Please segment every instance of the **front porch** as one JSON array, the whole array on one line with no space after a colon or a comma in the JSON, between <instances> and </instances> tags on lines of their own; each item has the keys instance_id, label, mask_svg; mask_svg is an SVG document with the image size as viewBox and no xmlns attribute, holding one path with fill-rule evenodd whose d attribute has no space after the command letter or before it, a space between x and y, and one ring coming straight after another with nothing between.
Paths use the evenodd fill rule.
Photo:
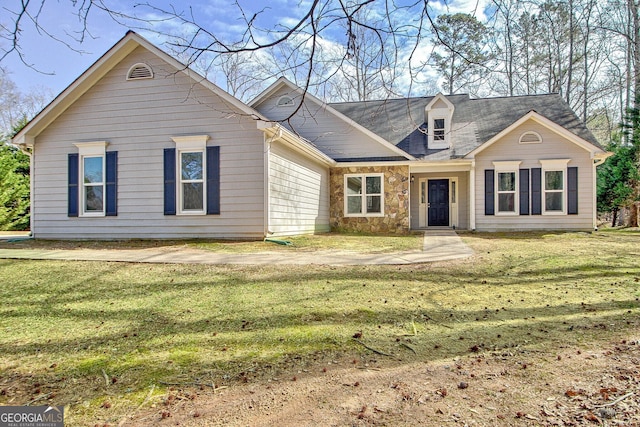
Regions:
<instances>
[{"instance_id":1,"label":"front porch","mask_svg":"<svg viewBox=\"0 0 640 427\"><path fill-rule=\"evenodd\" d=\"M410 182L410 224L411 230L418 230L438 228L470 229L470 171L456 170L430 171L418 170L414 171L412 167Z\"/></svg>"}]
</instances>

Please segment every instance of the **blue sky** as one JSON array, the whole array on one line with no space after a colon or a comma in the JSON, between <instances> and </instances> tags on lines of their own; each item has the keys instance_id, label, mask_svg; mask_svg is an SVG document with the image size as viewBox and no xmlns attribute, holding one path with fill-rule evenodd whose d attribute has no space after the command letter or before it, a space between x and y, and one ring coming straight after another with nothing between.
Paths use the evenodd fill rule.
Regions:
<instances>
[{"instance_id":1,"label":"blue sky","mask_svg":"<svg viewBox=\"0 0 640 427\"><path fill-rule=\"evenodd\" d=\"M66 41L71 47L37 31L31 24L24 26L20 43L25 56L25 61L34 66L28 67L21 62L17 55L12 54L0 63L21 91L27 92L37 87L49 88L54 96L65 88L122 37L130 27L159 46L166 40L152 33L134 28L137 23L129 21L123 25L116 22L103 11L95 9L90 12L88 24L89 33L82 43L75 42L68 34L76 34L82 29L82 25L70 0L46 0L40 16L40 25L54 37ZM193 14L196 20L206 24L209 29L220 37L226 38L235 36L245 28L237 7L229 0L192 0L188 2L175 2L177 11ZM309 0L237 0L249 16L267 6L268 10L259 17L258 25L267 28L275 28L279 23L287 25L297 19L308 9ZM476 16L481 19L483 7L488 0L456 0L445 3L429 2L435 12L476 12ZM150 8L134 7L128 0L103 0L109 8L147 19L158 18ZM184 35L189 32L189 28L174 21L158 21L153 24L161 33ZM18 8L19 0L4 0L0 10L0 24L10 23L11 12ZM159 8L170 8L172 3L167 0L149 0ZM6 40L0 40L0 48L5 49L9 46Z\"/></svg>"}]
</instances>

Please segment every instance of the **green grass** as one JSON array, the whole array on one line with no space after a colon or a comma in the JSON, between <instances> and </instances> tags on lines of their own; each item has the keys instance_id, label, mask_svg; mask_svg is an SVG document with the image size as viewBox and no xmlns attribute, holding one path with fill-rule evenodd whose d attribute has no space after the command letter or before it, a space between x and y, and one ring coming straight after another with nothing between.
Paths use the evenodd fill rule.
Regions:
<instances>
[{"instance_id":1,"label":"green grass","mask_svg":"<svg viewBox=\"0 0 640 427\"><path fill-rule=\"evenodd\" d=\"M0 260L0 277L6 278L0 290L0 392L0 404L23 404L48 393L39 403L71 404L72 425L94 419L106 398L122 413L140 405L152 386L160 394L168 383L212 382L219 385L277 377L315 364L343 358L360 358L397 363L434 360L467 354L474 348L483 351L502 351L516 347L551 349L566 345L580 345L601 338L604 329L608 338L638 332L640 308L640 234L636 232L574 233L462 234L463 240L477 252L473 258L453 262L407 266L363 266L359 267L293 266L254 267ZM327 238L345 240L345 248L370 245L374 236L333 236ZM351 338L357 331L362 333L361 342L395 356L395 360L374 354ZM326 249L328 243L318 243L319 250ZM410 352L402 343L410 345L417 353Z\"/></svg>"},{"instance_id":2,"label":"green grass","mask_svg":"<svg viewBox=\"0 0 640 427\"><path fill-rule=\"evenodd\" d=\"M412 251L418 251L422 249L423 233L416 233L405 235L378 235L326 233L328 234L279 237L275 239L289 241L291 245L280 245L272 242L260 241L196 240L145 240L99 241L67 241L45 240L23 240L15 242L0 242L0 248L29 249L37 248L42 249L148 249L152 248L163 250L186 248L192 248L216 252L225 253L282 252L292 253L324 250L329 251L339 251L366 253L386 253Z\"/></svg>"}]
</instances>

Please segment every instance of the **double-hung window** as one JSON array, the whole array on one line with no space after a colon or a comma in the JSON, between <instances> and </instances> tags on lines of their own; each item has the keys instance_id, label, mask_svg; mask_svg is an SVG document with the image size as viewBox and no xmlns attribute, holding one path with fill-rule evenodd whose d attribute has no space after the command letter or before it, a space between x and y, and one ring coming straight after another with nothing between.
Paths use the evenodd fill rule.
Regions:
<instances>
[{"instance_id":1,"label":"double-hung window","mask_svg":"<svg viewBox=\"0 0 640 427\"><path fill-rule=\"evenodd\" d=\"M361 175L349 174L345 176L345 208L346 216L383 216L383 174L373 174Z\"/></svg>"},{"instance_id":2,"label":"double-hung window","mask_svg":"<svg viewBox=\"0 0 640 427\"><path fill-rule=\"evenodd\" d=\"M82 212L84 216L99 215L104 215L104 209L105 179L104 181L105 160L104 156L82 156Z\"/></svg>"},{"instance_id":3,"label":"double-hung window","mask_svg":"<svg viewBox=\"0 0 640 427\"><path fill-rule=\"evenodd\" d=\"M179 188L180 213L192 213L203 214L205 205L205 182L204 178L205 162L204 150L196 151L179 151L179 163L180 167L179 174L180 181Z\"/></svg>"},{"instance_id":4,"label":"double-hung window","mask_svg":"<svg viewBox=\"0 0 640 427\"><path fill-rule=\"evenodd\" d=\"M567 210L566 203L566 195L565 191L567 187L566 178L567 180L567 165L570 159L561 159L557 160L541 160L542 170L542 188L543 194L542 198L543 206L543 214L565 214Z\"/></svg>"},{"instance_id":5,"label":"double-hung window","mask_svg":"<svg viewBox=\"0 0 640 427\"><path fill-rule=\"evenodd\" d=\"M176 155L177 200L178 214L189 215L201 215L206 214L207 200L207 187L206 172L207 168L206 159L206 143L209 138L206 134L194 136L174 137L172 138L176 145L177 157Z\"/></svg>"},{"instance_id":6,"label":"double-hung window","mask_svg":"<svg viewBox=\"0 0 640 427\"><path fill-rule=\"evenodd\" d=\"M444 141L445 139L445 119L443 118L437 118L433 120L433 135L434 141Z\"/></svg>"},{"instance_id":7,"label":"double-hung window","mask_svg":"<svg viewBox=\"0 0 640 427\"><path fill-rule=\"evenodd\" d=\"M497 215L514 215L518 213L519 199L519 172L520 161L501 161L499 162L494 162L496 176L495 183L496 205L495 211Z\"/></svg>"},{"instance_id":8,"label":"double-hung window","mask_svg":"<svg viewBox=\"0 0 640 427\"><path fill-rule=\"evenodd\" d=\"M78 148L75 163L77 161L75 171L69 173L79 174L76 182L78 185L74 191L76 195L70 201L70 205L76 204L76 207L70 206L70 216L77 216L78 212L81 217L101 216L105 216L107 201L107 175L106 146L109 144L105 141L97 141L95 142L86 142L73 144ZM112 201L115 205L115 195ZM112 165L112 169L115 170L115 165ZM115 206L110 209L115 211ZM109 211L108 215L114 214ZM111 180L116 179L113 176ZM78 204L80 209L77 209ZM75 210L74 214L71 213Z\"/></svg>"}]
</instances>

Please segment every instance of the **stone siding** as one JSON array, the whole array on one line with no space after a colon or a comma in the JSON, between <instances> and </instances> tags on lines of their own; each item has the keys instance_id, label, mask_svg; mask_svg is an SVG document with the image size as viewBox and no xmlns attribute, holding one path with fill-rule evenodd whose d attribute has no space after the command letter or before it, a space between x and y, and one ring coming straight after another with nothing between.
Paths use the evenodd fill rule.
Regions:
<instances>
[{"instance_id":1,"label":"stone siding","mask_svg":"<svg viewBox=\"0 0 640 427\"><path fill-rule=\"evenodd\" d=\"M371 167L360 167L332 168L330 172L330 219L332 231L375 233L385 233L404 234L409 232L410 228L409 205L409 166L373 166ZM373 174L383 172L384 176L384 216L378 217L344 217L344 174Z\"/></svg>"}]
</instances>

